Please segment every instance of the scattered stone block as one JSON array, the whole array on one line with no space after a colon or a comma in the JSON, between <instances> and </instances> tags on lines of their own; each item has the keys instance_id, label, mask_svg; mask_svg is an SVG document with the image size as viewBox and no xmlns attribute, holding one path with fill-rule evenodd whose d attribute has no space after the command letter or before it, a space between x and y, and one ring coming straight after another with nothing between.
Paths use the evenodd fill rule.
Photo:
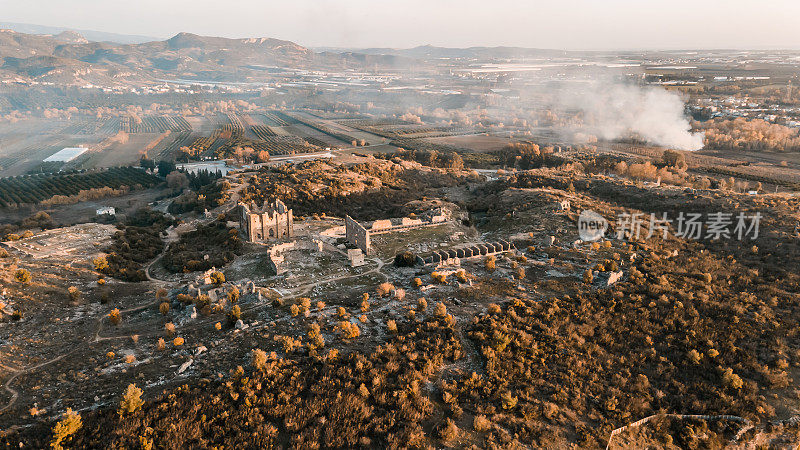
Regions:
<instances>
[{"instance_id":1,"label":"scattered stone block","mask_svg":"<svg viewBox=\"0 0 800 450\"><path fill-rule=\"evenodd\" d=\"M347 258L350 263L351 267L357 267L361 266L365 264L365 258L362 249L347 249Z\"/></svg>"},{"instance_id":2,"label":"scattered stone block","mask_svg":"<svg viewBox=\"0 0 800 450\"><path fill-rule=\"evenodd\" d=\"M193 362L193 359L189 359L180 366L178 370L178 374L180 374L184 372L190 367Z\"/></svg>"},{"instance_id":3,"label":"scattered stone block","mask_svg":"<svg viewBox=\"0 0 800 450\"><path fill-rule=\"evenodd\" d=\"M614 284L619 281L622 277L624 272L620 271L615 271L617 272L611 272L608 274L608 278L606 281L606 286L610 286Z\"/></svg>"}]
</instances>

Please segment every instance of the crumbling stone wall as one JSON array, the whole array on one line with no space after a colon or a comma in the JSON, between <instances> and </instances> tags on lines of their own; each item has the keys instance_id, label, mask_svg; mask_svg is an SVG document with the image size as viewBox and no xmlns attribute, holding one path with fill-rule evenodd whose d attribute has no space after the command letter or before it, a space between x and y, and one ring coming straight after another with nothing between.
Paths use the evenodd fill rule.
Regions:
<instances>
[{"instance_id":1,"label":"crumbling stone wall","mask_svg":"<svg viewBox=\"0 0 800 450\"><path fill-rule=\"evenodd\" d=\"M345 218L345 224L346 238L347 242L362 250L365 255L371 254L371 247L370 236L368 230L355 220L348 215Z\"/></svg>"},{"instance_id":2,"label":"crumbling stone wall","mask_svg":"<svg viewBox=\"0 0 800 450\"><path fill-rule=\"evenodd\" d=\"M240 228L247 241L252 242L262 242L275 239L290 238L294 236L293 221L293 211L287 208L285 204L279 200L271 204L263 211L258 211L255 205L240 204L241 213L240 222Z\"/></svg>"}]
</instances>

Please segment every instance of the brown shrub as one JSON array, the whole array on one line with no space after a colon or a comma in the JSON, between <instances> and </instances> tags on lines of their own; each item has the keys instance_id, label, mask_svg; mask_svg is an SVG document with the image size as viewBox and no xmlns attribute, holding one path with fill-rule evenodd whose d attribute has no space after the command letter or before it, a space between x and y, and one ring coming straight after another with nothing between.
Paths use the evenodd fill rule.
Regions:
<instances>
[{"instance_id":1,"label":"brown shrub","mask_svg":"<svg viewBox=\"0 0 800 450\"><path fill-rule=\"evenodd\" d=\"M390 284L392 283L385 282L378 286L376 290L379 297L386 297L390 295L395 289L394 285Z\"/></svg>"},{"instance_id":2,"label":"brown shrub","mask_svg":"<svg viewBox=\"0 0 800 450\"><path fill-rule=\"evenodd\" d=\"M120 311L118 308L114 308L108 315L109 320L113 325L117 325L122 322L120 321L122 320Z\"/></svg>"},{"instance_id":3,"label":"brown shrub","mask_svg":"<svg viewBox=\"0 0 800 450\"><path fill-rule=\"evenodd\" d=\"M124 393L120 402L120 406L117 413L121 416L129 415L134 413L141 408L144 403L140 396L144 393L134 384L129 384Z\"/></svg>"},{"instance_id":4,"label":"brown shrub","mask_svg":"<svg viewBox=\"0 0 800 450\"><path fill-rule=\"evenodd\" d=\"M473 427L475 431L482 432L488 431L492 425L491 420L487 419L485 415L476 415L473 420Z\"/></svg>"}]
</instances>

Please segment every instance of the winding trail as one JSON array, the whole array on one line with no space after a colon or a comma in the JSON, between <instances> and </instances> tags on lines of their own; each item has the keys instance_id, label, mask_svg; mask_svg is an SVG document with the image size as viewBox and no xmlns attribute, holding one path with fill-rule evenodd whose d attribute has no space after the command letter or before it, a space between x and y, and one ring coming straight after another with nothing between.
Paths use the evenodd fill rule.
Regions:
<instances>
[{"instance_id":1,"label":"winding trail","mask_svg":"<svg viewBox=\"0 0 800 450\"><path fill-rule=\"evenodd\" d=\"M15 404L19 397L19 391L11 387L13 383L18 377L29 374L58 361L78 351L82 346L74 346L70 351L59 356L35 365L18 369L13 369L9 367L0 365L0 367L10 371L11 375L2 385L3 389L11 395L9 402L0 409L0 416ZM96 319L96 328L92 338L84 340L83 344L89 345L106 340L122 338L124 336L105 337L101 337L100 333L103 327L103 321L107 316L103 315ZM161 259L166 251L168 245L165 245L161 253L154 259L145 266L144 270L147 280L159 286L173 283L167 280L162 280L154 278L150 275L150 269L154 263ZM133 307L120 311L120 313L127 313L136 312L151 307L155 306L155 300L146 304ZM167 233L174 233L173 229Z\"/></svg>"},{"instance_id":2,"label":"winding trail","mask_svg":"<svg viewBox=\"0 0 800 450\"><path fill-rule=\"evenodd\" d=\"M19 391L11 387L13 383L18 377L29 374L49 365L59 361L75 353L82 348L82 345L75 345L72 350L46 361L25 368L15 369L5 366L0 366L10 371L11 375L3 384L3 389L7 392L11 394L11 398L7 404L0 409L0 415L9 409L15 404L19 397ZM89 345L106 340L123 338L128 336L100 337L100 333L103 327L103 322L107 316L103 315L96 319L96 329L92 339L86 338L82 344ZM149 303L130 308L120 311L122 313L129 313L138 311L155 306L155 302L149 302Z\"/></svg>"},{"instance_id":3,"label":"winding trail","mask_svg":"<svg viewBox=\"0 0 800 450\"><path fill-rule=\"evenodd\" d=\"M0 416L14 406L19 398L20 392L11 386L21 376L28 375L42 368L57 362L75 353L85 345L90 346L99 342L118 339L129 339L130 335L101 336L104 321L107 317L103 315L97 318L94 333L85 339L83 343L75 346L68 352L43 362L28 367L15 369L5 366L0 366L9 371L10 375L2 384L2 388L12 396L7 404L0 409ZM387 263L379 258L373 258L376 266L369 270L361 273L344 275L312 282L288 290L296 298L307 293L319 286L338 281L366 276L377 272L386 282L389 277L381 271ZM167 230L168 235L165 239L165 244L161 253L144 267L144 272L148 281L159 287L181 284L181 282L161 279L154 277L151 273L151 268L163 258L170 243L175 241L180 237L174 227ZM136 312L156 306L157 300L119 311L122 315ZM207 321L197 321L183 329L192 329L203 326L207 326ZM254 305L241 312L250 312L258 310L268 305ZM239 197L239 192L243 186L239 186L226 204ZM201 223L208 219L202 217L192 220L192 224ZM282 317L264 323L279 322L288 318ZM330 307L326 309L335 309Z\"/></svg>"},{"instance_id":4,"label":"winding trail","mask_svg":"<svg viewBox=\"0 0 800 450\"><path fill-rule=\"evenodd\" d=\"M68 356L77 351L77 347L72 350L59 356L39 364L22 369L16 370L13 374L4 384L4 389L11 394L11 398L7 405L1 408L0 409L0 414L3 414L4 412L12 407L18 398L19 392L10 386L13 381L18 377L29 373L53 363L58 361Z\"/></svg>"}]
</instances>

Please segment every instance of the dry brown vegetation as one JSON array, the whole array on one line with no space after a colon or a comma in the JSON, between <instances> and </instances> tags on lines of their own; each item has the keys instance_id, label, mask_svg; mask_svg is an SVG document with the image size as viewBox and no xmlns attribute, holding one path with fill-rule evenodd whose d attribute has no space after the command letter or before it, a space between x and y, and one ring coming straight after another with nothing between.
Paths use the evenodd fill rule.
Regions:
<instances>
[{"instance_id":1,"label":"dry brown vegetation","mask_svg":"<svg viewBox=\"0 0 800 450\"><path fill-rule=\"evenodd\" d=\"M401 325L399 334L367 355L354 353L343 357L328 356L282 359L253 352L254 370L237 370L224 381L206 382L177 389L160 399L147 402L140 408L138 387L130 385L124 396L119 411L101 410L84 414L82 426L72 433L71 444L76 447L139 447L139 436L146 436L160 447L176 448L181 447L268 448L284 443L296 448L343 447L419 447L429 441L428 421L433 420L434 405L425 392L425 383L446 363L463 357L460 343L453 328L441 320L431 319L422 323ZM33 437L37 430L28 430L24 435Z\"/></svg>"},{"instance_id":2,"label":"dry brown vegetation","mask_svg":"<svg viewBox=\"0 0 800 450\"><path fill-rule=\"evenodd\" d=\"M243 200L261 203L281 199L293 208L296 216L326 213L341 218L347 213L358 220L371 220L388 217L395 217L407 214L403 206L410 201L419 199L427 189L455 186L470 180L472 175L417 169L404 169L401 165L388 162L371 162L348 166L317 161L263 169L259 173L250 177L247 186L242 193Z\"/></svg>"},{"instance_id":3,"label":"dry brown vegetation","mask_svg":"<svg viewBox=\"0 0 800 450\"><path fill-rule=\"evenodd\" d=\"M537 446L576 440L590 446L601 446L612 428L657 412L701 412L705 414L737 414L758 422L775 417L774 405L761 395L762 389L780 390L790 385L794 369L800 365L797 329L793 319L799 310L795 298L800 286L795 263L786 268L781 261L797 261L798 241L782 233L791 231L795 223L790 212L798 201L779 198L738 198L735 203L739 209L769 211L770 216L755 251L748 242L687 242L672 241L636 245L632 251L645 257L630 270L631 278L607 290L535 301L519 301L479 318L470 331L487 359L486 374L454 385L451 394L459 399L464 409L493 418L493 422L503 426L488 435L492 443L508 444L509 433ZM729 209L734 202L724 198L702 197L687 204L684 198L657 194L645 189L626 188L602 180L574 181L575 188L618 205L646 211L713 211ZM571 181L522 176L509 180L517 186L556 186L563 189ZM519 399L511 415L497 405L508 391ZM491 195L481 202L501 209L508 206ZM678 249L678 257L667 257L673 249Z\"/></svg>"},{"instance_id":4,"label":"dry brown vegetation","mask_svg":"<svg viewBox=\"0 0 800 450\"><path fill-rule=\"evenodd\" d=\"M783 418L800 361L800 277L795 264L800 245L793 233L799 200L788 196L748 196L719 191L688 193L677 189L657 190L574 171L543 169L527 173L514 173L470 191L469 213L485 218L477 227L488 235L514 236L517 251L472 261L461 271L385 266L387 277L356 288L346 300L330 295L331 309L312 296L275 300L270 314L292 322L280 332L235 342L247 346L246 356L231 364L252 364L219 377L214 373L146 400L139 408L103 408L82 413L82 424L68 439L75 447L137 447L142 436L155 447L348 447L465 447L473 445L489 448L605 446L612 430L642 418L659 413L733 414L758 424ZM609 217L622 210L660 212L763 211L762 234L756 241L611 240L575 248L559 241L543 246L530 230L546 221L540 234L549 235L553 228L572 226L582 208L591 208ZM312 164L260 171L248 196L266 199L289 186L303 186L295 199L306 206L323 205L329 194L349 207L344 192L377 178L409 190L414 184L405 178L431 174L401 175L389 162L363 166L364 172ZM732 423L655 422L645 431L656 446L715 448L729 441L737 428ZM0 438L0 444L42 446L52 438L52 425L44 421ZM189 351L199 340L167 321L164 337L156 345L157 352ZM231 326L241 319L247 324L252 305L246 295L226 313ZM324 190L328 169L346 178L340 191ZM626 276L608 289L598 284L605 274L620 269ZM668 153L661 162L674 174L684 169L679 157ZM569 197L575 210L552 212L557 200ZM364 208L363 215L377 214L374 204L355 198L353 204ZM206 329L221 337L220 316L209 319ZM201 298L178 294L176 308ZM126 313L119 320L124 328L136 315ZM382 307L390 302L400 305L390 314ZM550 267L564 275L548 277ZM309 317L315 300L318 316ZM135 389L125 398L137 398Z\"/></svg>"},{"instance_id":5,"label":"dry brown vegetation","mask_svg":"<svg viewBox=\"0 0 800 450\"><path fill-rule=\"evenodd\" d=\"M236 229L228 227L224 221L216 221L209 224L199 226L196 230L183 234L178 242L171 244L166 251L164 257L164 264L167 269L176 273L206 270L216 267L220 268L233 260L236 254L240 252L242 247L242 242ZM221 281L224 282L224 275Z\"/></svg>"},{"instance_id":6,"label":"dry brown vegetation","mask_svg":"<svg viewBox=\"0 0 800 450\"><path fill-rule=\"evenodd\" d=\"M758 119L734 118L736 119L710 121L701 124L701 129L705 131L705 148L753 151L800 152L800 134L796 128L792 128Z\"/></svg>"},{"instance_id":7,"label":"dry brown vegetation","mask_svg":"<svg viewBox=\"0 0 800 450\"><path fill-rule=\"evenodd\" d=\"M127 219L125 223L118 226L121 230L115 233L112 245L104 251L109 255L96 261L95 265L101 273L127 281L142 281L148 279L141 266L156 257L162 250L164 245L160 234L173 222L160 213L145 209L141 209Z\"/></svg>"}]
</instances>

